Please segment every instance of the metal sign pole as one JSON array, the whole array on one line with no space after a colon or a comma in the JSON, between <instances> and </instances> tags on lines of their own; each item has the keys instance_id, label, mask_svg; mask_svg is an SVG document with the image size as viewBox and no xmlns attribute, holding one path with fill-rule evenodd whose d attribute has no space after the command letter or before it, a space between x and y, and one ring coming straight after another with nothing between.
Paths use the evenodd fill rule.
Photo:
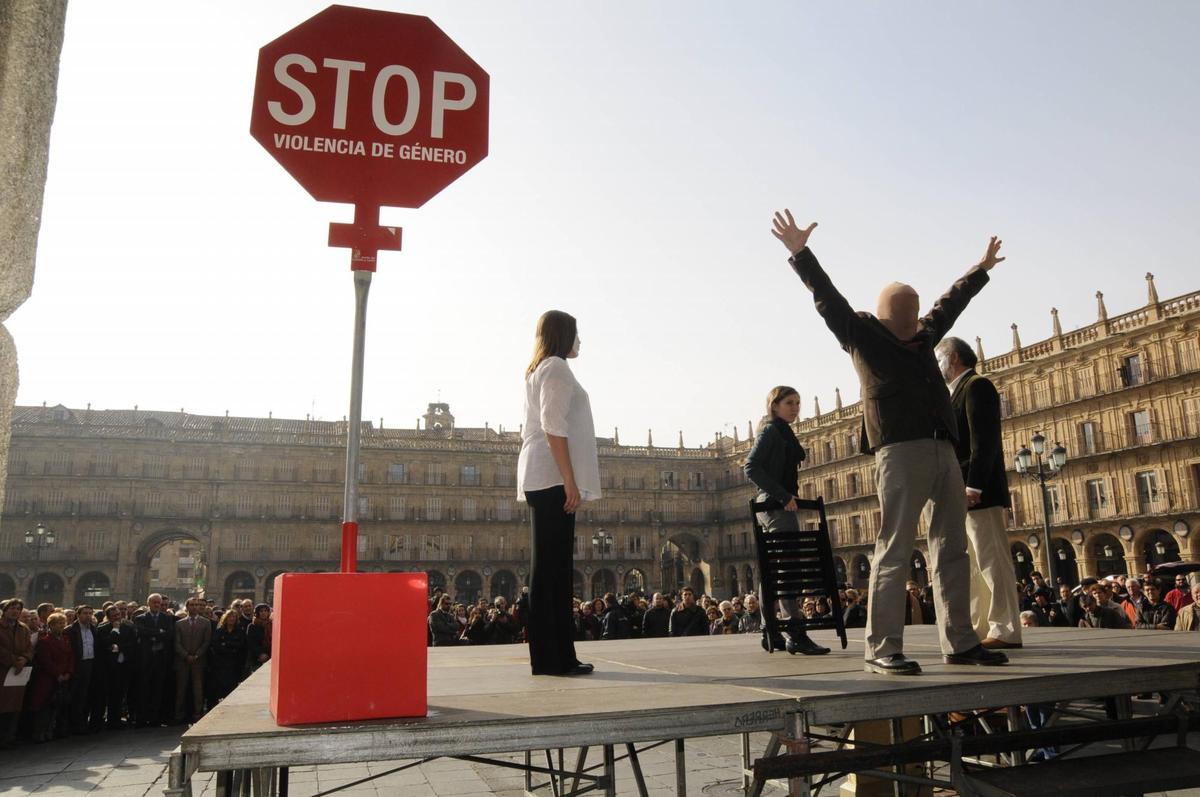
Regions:
<instances>
[{"instance_id":1,"label":"metal sign pole","mask_svg":"<svg viewBox=\"0 0 1200 797\"><path fill-rule=\"evenodd\" d=\"M357 519L358 482L365 341L365 327L368 295L373 273L367 270L353 270L355 294L355 310L349 419L348 423L341 553L341 573L352 573L357 571L358 524Z\"/></svg>"}]
</instances>

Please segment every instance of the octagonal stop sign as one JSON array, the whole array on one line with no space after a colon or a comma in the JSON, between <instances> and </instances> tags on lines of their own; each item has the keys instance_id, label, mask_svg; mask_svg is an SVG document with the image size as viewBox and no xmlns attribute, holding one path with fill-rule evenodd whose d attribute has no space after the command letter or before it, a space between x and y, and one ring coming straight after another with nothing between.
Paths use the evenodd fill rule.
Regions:
<instances>
[{"instance_id":1,"label":"octagonal stop sign","mask_svg":"<svg viewBox=\"0 0 1200 797\"><path fill-rule=\"evenodd\" d=\"M251 134L316 200L354 204L368 213L381 206L419 207L487 156L489 76L427 17L332 5L260 49L251 121Z\"/></svg>"}]
</instances>

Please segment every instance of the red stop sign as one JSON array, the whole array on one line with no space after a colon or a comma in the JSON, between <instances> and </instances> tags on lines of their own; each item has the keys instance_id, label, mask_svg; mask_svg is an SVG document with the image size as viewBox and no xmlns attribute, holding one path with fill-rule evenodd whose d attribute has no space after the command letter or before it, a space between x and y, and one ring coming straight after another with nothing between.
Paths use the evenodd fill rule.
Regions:
<instances>
[{"instance_id":1,"label":"red stop sign","mask_svg":"<svg viewBox=\"0 0 1200 797\"><path fill-rule=\"evenodd\" d=\"M427 17L332 5L260 49L251 121L251 134L316 200L350 203L365 209L378 206L419 207L487 156L489 76Z\"/></svg>"}]
</instances>

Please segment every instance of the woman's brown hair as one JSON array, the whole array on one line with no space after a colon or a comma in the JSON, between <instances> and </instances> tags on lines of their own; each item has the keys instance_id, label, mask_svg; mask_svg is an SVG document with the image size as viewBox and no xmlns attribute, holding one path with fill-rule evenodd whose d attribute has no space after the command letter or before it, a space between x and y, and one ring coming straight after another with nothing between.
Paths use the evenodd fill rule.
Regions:
<instances>
[{"instance_id":1,"label":"woman's brown hair","mask_svg":"<svg viewBox=\"0 0 1200 797\"><path fill-rule=\"evenodd\" d=\"M222 615L217 626L227 632L236 631L236 625L241 614L235 609L227 609Z\"/></svg>"},{"instance_id":2,"label":"woman's brown hair","mask_svg":"<svg viewBox=\"0 0 1200 797\"><path fill-rule=\"evenodd\" d=\"M760 421L758 428L759 432L774 419L776 415L776 408L779 402L787 398L792 395L799 395L797 390L792 387L784 385L780 385L771 389L768 394L766 402L766 414Z\"/></svg>"},{"instance_id":3,"label":"woman's brown hair","mask_svg":"<svg viewBox=\"0 0 1200 797\"><path fill-rule=\"evenodd\" d=\"M574 317L562 311L551 310L542 314L537 323L534 352L526 372L527 376L533 373L542 361L550 357L559 357L566 358L573 348L577 333L577 323Z\"/></svg>"}]
</instances>

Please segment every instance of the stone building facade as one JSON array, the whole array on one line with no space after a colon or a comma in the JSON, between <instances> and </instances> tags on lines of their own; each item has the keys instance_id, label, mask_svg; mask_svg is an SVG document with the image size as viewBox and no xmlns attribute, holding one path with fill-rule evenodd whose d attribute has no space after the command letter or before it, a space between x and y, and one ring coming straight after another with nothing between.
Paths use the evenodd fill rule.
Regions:
<instances>
[{"instance_id":1,"label":"stone building facade","mask_svg":"<svg viewBox=\"0 0 1200 797\"><path fill-rule=\"evenodd\" d=\"M4 513L0 516L0 594L66 603L143 595L170 575L223 603L237 596L269 601L277 572L334 570L338 564L346 424L342 422L194 415L181 412L74 409L59 406L15 408ZM1038 431L1068 448L1068 466L1049 486L1055 571L1072 581L1085 575L1140 571L1159 561L1200 556L1196 530L1200 515L1200 292L1160 302L1147 275L1148 299L1142 308L1110 319L1099 296L1097 323L1064 335L1054 314L1052 337L1023 347L1014 326L1012 351L980 362L1003 396L1003 439L1007 462ZM448 405L438 403L413 430L363 423L358 554L360 569L375 571L421 570L462 598L518 595L528 576L528 511L516 498L515 473L519 432L457 427ZM720 597L757 588L757 570L747 504L753 492L741 472L753 429L744 438L720 436L702 447L623 445L615 435L599 441L604 499L580 511L575 547L577 595L677 588L685 584ZM833 410L796 423L796 433L809 453L799 480L802 497L824 496L841 581L866 584L879 522L872 458L857 454L861 405L841 406L840 395ZM1047 568L1039 487L1009 471L1013 505L1010 540L1018 573ZM40 522L55 532L56 544L36 549L24 543L25 532ZM927 582L927 550L922 537L913 561L912 578Z\"/></svg>"}]
</instances>

